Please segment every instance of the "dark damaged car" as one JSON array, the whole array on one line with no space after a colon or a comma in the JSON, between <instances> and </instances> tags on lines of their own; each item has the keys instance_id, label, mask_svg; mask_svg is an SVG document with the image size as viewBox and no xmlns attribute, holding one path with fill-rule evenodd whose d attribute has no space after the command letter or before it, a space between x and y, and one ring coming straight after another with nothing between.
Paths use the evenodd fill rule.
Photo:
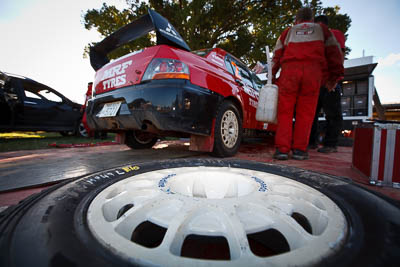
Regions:
<instances>
[{"instance_id":1,"label":"dark damaged car","mask_svg":"<svg viewBox=\"0 0 400 267\"><path fill-rule=\"evenodd\" d=\"M76 134L82 117L81 105L73 102L55 90L45 85L26 77L21 76L8 73L0 72L0 132L15 131L38 131L59 132L63 135L69 135Z\"/></svg>"},{"instance_id":2,"label":"dark damaged car","mask_svg":"<svg viewBox=\"0 0 400 267\"><path fill-rule=\"evenodd\" d=\"M172 25L164 17L150 9L148 14L118 30L90 49L91 66L96 70L93 97L88 103L87 114L89 126L96 130L117 132L123 142L132 148L151 148L160 136L190 137L190 150L207 151L221 157L232 156L238 151L243 135L251 134L259 130L270 130L276 126L256 121L255 116L258 99L258 92L262 85L257 76L246 67L239 59L219 48L192 51ZM107 55L113 50L150 32L156 31L157 45L128 54L111 62Z\"/></svg>"}]
</instances>

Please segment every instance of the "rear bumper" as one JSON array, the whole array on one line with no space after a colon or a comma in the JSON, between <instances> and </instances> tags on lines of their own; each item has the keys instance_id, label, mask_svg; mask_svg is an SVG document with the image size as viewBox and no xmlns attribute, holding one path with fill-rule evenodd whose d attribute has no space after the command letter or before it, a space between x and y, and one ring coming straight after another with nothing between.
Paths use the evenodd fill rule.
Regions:
<instances>
[{"instance_id":1,"label":"rear bumper","mask_svg":"<svg viewBox=\"0 0 400 267\"><path fill-rule=\"evenodd\" d=\"M160 131L170 131L204 135L211 135L212 120L215 116L218 103L223 97L209 90L196 86L185 80L155 80L144 84L135 85L119 89L99 95L89 101L87 108L87 120L89 127L95 130L122 131L120 130L137 130L142 129L143 124L150 124ZM105 104L116 101L122 101L120 109L115 117L100 118L96 116Z\"/></svg>"}]
</instances>

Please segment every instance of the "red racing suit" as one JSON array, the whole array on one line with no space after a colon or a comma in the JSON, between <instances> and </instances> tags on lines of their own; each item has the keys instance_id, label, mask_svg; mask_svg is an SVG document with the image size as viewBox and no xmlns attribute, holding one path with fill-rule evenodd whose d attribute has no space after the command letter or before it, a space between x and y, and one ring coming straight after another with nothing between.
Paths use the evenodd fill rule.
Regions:
<instances>
[{"instance_id":1,"label":"red racing suit","mask_svg":"<svg viewBox=\"0 0 400 267\"><path fill-rule=\"evenodd\" d=\"M291 150L296 150L306 151L307 149L309 136L317 105L320 86L328 82L336 82L339 78L343 76L344 70L342 61L343 57L338 43L329 29L324 25L311 22L302 22L287 29L282 33L277 42L274 52L274 56L272 62L272 77L275 77L279 69L281 69L280 78L276 81L279 87L278 98L278 109L277 114L278 124L275 139L275 146L283 153L287 153ZM294 130L293 129L293 119L294 111L296 112Z\"/></svg>"},{"instance_id":2,"label":"red racing suit","mask_svg":"<svg viewBox=\"0 0 400 267\"><path fill-rule=\"evenodd\" d=\"M332 32L340 46L342 52L344 53L345 51L345 38L344 34L340 30L334 29L330 29L331 33Z\"/></svg>"},{"instance_id":3,"label":"red racing suit","mask_svg":"<svg viewBox=\"0 0 400 267\"><path fill-rule=\"evenodd\" d=\"M81 108L81 112L83 112L82 122L87 132L89 137L93 135L94 134L92 130L89 127L87 123L87 117L86 110L85 110L87 105L87 101L92 97L92 87L93 83L89 82L88 85L87 91L85 95L85 102L83 106Z\"/></svg>"}]
</instances>

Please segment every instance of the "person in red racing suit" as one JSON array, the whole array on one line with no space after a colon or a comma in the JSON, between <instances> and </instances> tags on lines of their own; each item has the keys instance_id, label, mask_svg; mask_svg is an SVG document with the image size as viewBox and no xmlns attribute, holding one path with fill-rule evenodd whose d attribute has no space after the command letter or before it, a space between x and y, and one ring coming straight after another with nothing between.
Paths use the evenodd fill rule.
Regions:
<instances>
[{"instance_id":1,"label":"person in red racing suit","mask_svg":"<svg viewBox=\"0 0 400 267\"><path fill-rule=\"evenodd\" d=\"M308 158L307 147L309 137L318 99L319 88L324 83L328 90L332 90L344 72L340 48L338 43L328 28L324 25L313 23L313 14L311 8L305 7L299 10L296 16L296 22L294 26L287 29L283 32L277 41L272 62L272 76L274 82L278 70L282 69L277 84L279 86L277 115L278 123L275 139L275 143L276 151L273 157L280 160L288 159L290 150L293 150L292 157L294 159L303 160ZM295 110L295 122L293 131L293 116Z\"/></svg>"},{"instance_id":2,"label":"person in red racing suit","mask_svg":"<svg viewBox=\"0 0 400 267\"><path fill-rule=\"evenodd\" d=\"M83 106L81 108L81 112L83 112L82 123L87 133L88 137L90 137L94 135L94 133L89 127L87 123L86 112L85 110L87 105L87 101L92 97L92 87L93 83L89 81L87 91L85 97L85 102Z\"/></svg>"}]
</instances>

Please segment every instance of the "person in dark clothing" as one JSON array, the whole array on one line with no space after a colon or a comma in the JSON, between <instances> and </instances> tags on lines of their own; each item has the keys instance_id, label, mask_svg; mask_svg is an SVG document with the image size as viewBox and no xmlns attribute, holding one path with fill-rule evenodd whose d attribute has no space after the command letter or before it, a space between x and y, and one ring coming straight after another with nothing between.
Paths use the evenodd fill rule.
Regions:
<instances>
[{"instance_id":1,"label":"person in dark clothing","mask_svg":"<svg viewBox=\"0 0 400 267\"><path fill-rule=\"evenodd\" d=\"M323 140L323 147L319 148L318 152L324 153L337 152L337 147L338 139L342 129L342 121L343 121L341 105L341 82L338 82L334 90L328 91L325 86L321 87L316 111L310 135L308 149L314 149L318 148L319 129L318 128L318 117L322 109L324 111L327 124L326 129L325 136ZM340 45L341 50L343 54L343 58L344 60L345 44L345 39L344 35L340 30L330 29L333 34ZM323 15L321 16L315 17L315 22L324 24L324 25L328 26L328 17Z\"/></svg>"}]
</instances>

